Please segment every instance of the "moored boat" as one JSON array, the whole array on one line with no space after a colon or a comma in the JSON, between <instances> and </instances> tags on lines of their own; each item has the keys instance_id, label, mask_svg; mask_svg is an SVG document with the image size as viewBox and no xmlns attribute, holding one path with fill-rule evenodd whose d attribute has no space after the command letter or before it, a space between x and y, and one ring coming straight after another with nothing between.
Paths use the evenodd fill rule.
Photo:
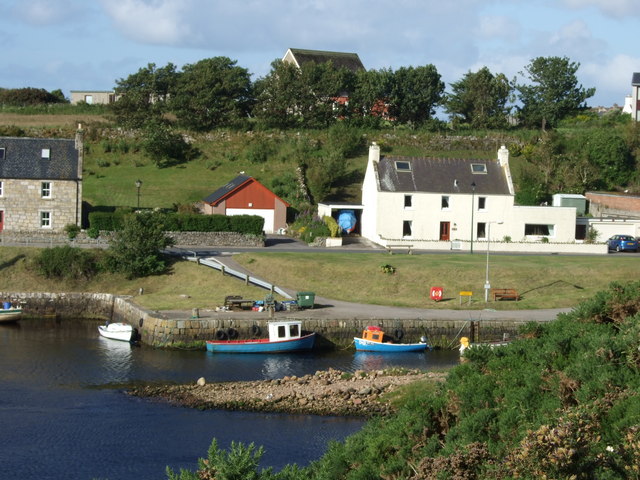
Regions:
<instances>
[{"instance_id":1,"label":"moored boat","mask_svg":"<svg viewBox=\"0 0 640 480\"><path fill-rule=\"evenodd\" d=\"M207 351L217 353L277 353L310 350L314 347L316 333L314 332L302 336L302 321L280 321L280 322L268 322L268 338L250 339L241 340L233 339L232 340L226 339L210 340L206 342Z\"/></svg>"},{"instance_id":2,"label":"moored boat","mask_svg":"<svg viewBox=\"0 0 640 480\"><path fill-rule=\"evenodd\" d=\"M18 307L14 307L10 302L4 302L2 305L3 309L0 309L0 323L10 323L18 321L22 315L22 308Z\"/></svg>"},{"instance_id":3,"label":"moored boat","mask_svg":"<svg viewBox=\"0 0 640 480\"><path fill-rule=\"evenodd\" d=\"M459 351L461 355L464 355L465 351L470 348L477 347L485 346L491 348L503 346L507 345L510 342L506 340L494 342L474 343L471 343L468 337L460 337L460 344Z\"/></svg>"},{"instance_id":4,"label":"moored boat","mask_svg":"<svg viewBox=\"0 0 640 480\"><path fill-rule=\"evenodd\" d=\"M98 330L100 335L104 337L109 339L130 342L135 340L135 329L130 325L125 323L115 322L104 325L98 326Z\"/></svg>"},{"instance_id":5,"label":"moored boat","mask_svg":"<svg viewBox=\"0 0 640 480\"><path fill-rule=\"evenodd\" d=\"M423 337L419 343L397 343L392 341L384 332L380 327L374 326L367 326L363 331L362 338L354 337L356 351L383 352L395 353L400 352L410 352L423 351L428 348L430 348L426 341Z\"/></svg>"}]
</instances>

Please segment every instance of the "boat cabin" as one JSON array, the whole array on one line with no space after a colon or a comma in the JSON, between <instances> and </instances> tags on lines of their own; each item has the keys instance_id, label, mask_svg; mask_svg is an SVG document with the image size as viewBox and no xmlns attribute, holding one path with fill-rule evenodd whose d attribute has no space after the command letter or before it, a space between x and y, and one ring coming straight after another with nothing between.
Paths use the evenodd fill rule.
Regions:
<instances>
[{"instance_id":1,"label":"boat cabin","mask_svg":"<svg viewBox=\"0 0 640 480\"><path fill-rule=\"evenodd\" d=\"M270 341L275 341L297 339L301 337L302 331L301 327L302 323L301 321L284 321L282 322L270 322L268 325Z\"/></svg>"},{"instance_id":2,"label":"boat cabin","mask_svg":"<svg viewBox=\"0 0 640 480\"><path fill-rule=\"evenodd\" d=\"M362 339L365 340L382 343L384 337L384 333L380 327L374 326L367 326L362 333Z\"/></svg>"}]
</instances>

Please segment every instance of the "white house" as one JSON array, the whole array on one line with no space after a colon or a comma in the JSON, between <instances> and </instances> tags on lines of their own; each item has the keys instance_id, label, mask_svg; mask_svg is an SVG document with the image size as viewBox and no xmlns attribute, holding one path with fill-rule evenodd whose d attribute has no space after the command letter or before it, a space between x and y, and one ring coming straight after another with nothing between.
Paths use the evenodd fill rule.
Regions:
<instances>
[{"instance_id":1,"label":"white house","mask_svg":"<svg viewBox=\"0 0 640 480\"><path fill-rule=\"evenodd\" d=\"M576 207L548 206L519 206L514 204L514 189L509 167L509 152L503 145L494 160L380 156L380 147L374 144L370 146L368 163L362 189L361 235L373 242L386 247L409 245L414 249L465 250L473 251L474 247L485 250L490 240L492 250L511 251L538 251L607 253L604 245L588 245L576 240Z\"/></svg>"}]
</instances>

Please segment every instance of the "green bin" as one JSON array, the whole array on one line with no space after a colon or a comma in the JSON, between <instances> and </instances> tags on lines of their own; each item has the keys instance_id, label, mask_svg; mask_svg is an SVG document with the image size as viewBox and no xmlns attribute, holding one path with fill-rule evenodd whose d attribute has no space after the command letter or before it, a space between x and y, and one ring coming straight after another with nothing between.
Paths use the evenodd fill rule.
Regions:
<instances>
[{"instance_id":1,"label":"green bin","mask_svg":"<svg viewBox=\"0 0 640 480\"><path fill-rule=\"evenodd\" d=\"M315 299L315 292L297 292L297 303L300 308L313 308Z\"/></svg>"}]
</instances>

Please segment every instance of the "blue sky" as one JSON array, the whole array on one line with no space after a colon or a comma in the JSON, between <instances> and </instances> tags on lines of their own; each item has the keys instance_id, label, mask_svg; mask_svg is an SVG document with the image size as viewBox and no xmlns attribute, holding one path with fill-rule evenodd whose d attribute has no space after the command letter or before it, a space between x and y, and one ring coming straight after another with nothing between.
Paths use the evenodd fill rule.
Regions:
<instances>
[{"instance_id":1,"label":"blue sky","mask_svg":"<svg viewBox=\"0 0 640 480\"><path fill-rule=\"evenodd\" d=\"M268 74L272 61L283 56L289 47L358 53L367 69L393 68L434 64L447 85L460 79L467 72L486 66L494 73L505 73L510 79L518 75L533 58L540 56L564 56L581 64L577 77L584 87L596 87L596 95L588 101L589 106L623 104L625 96L631 93L630 81L633 71L640 71L640 55L633 40L640 29L640 9L635 0L0 0L0 41L4 66L0 71L0 88L31 87L62 90L68 97L71 90L111 90L119 78L124 78L150 63L163 66L170 62L179 67L215 56L227 56L252 73L254 79Z\"/></svg>"}]
</instances>

